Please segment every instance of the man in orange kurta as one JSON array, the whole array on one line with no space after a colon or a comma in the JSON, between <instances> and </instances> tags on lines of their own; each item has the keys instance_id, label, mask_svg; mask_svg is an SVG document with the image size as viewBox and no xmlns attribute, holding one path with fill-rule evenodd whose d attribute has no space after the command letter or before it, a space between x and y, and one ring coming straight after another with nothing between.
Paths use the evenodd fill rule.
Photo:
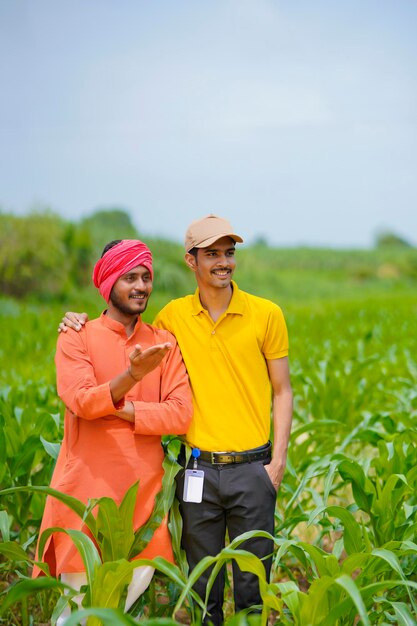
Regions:
<instances>
[{"instance_id":1,"label":"man in orange kurta","mask_svg":"<svg viewBox=\"0 0 417 626\"><path fill-rule=\"evenodd\" d=\"M108 303L108 308L100 317L86 324L81 332L62 333L58 339L56 359L58 393L65 405L64 437L51 484L53 488L71 495L86 503L90 498L109 497L120 503L125 493L134 482L140 481L134 519L135 529L144 524L152 512L155 496L161 488L163 452L160 439L163 434L182 434L187 431L192 415L192 403L187 374L175 338L167 331L158 329L142 321L140 315L145 309L152 290L153 271L151 253L144 243L134 240L109 243L94 270L94 282ZM65 533L54 533L42 557L49 564L51 573L56 576L84 572L83 561L71 540ZM85 530L79 517L58 500L48 497L40 531L53 526ZM173 561L172 548L168 529L165 521L158 529L140 556L146 558L161 556Z\"/></svg>"}]
</instances>

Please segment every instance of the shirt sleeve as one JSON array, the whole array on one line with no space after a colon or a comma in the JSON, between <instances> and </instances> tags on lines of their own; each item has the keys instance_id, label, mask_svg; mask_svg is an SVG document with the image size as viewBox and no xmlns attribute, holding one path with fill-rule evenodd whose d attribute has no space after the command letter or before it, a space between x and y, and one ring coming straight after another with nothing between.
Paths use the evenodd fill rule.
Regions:
<instances>
[{"instance_id":1,"label":"shirt sleeve","mask_svg":"<svg viewBox=\"0 0 417 626\"><path fill-rule=\"evenodd\" d=\"M171 316L169 312L169 303L157 314L152 324L154 326L158 328L167 330L172 333L174 332L172 327L170 321Z\"/></svg>"},{"instance_id":2,"label":"shirt sleeve","mask_svg":"<svg viewBox=\"0 0 417 626\"><path fill-rule=\"evenodd\" d=\"M55 359L57 375L57 388L59 396L69 410L79 417L90 420L96 419L114 413L116 409L121 408L123 404L114 405L110 390L110 382L97 384L92 363L86 348L86 331L84 327L80 332L69 330L65 333L61 333L58 339Z\"/></svg>"},{"instance_id":3,"label":"shirt sleeve","mask_svg":"<svg viewBox=\"0 0 417 626\"><path fill-rule=\"evenodd\" d=\"M288 355L288 335L287 328L284 316L280 307L276 305L273 305L268 316L265 335L262 347L262 351L266 359L270 360L284 357Z\"/></svg>"},{"instance_id":4,"label":"shirt sleeve","mask_svg":"<svg viewBox=\"0 0 417 626\"><path fill-rule=\"evenodd\" d=\"M160 402L134 401L135 415L135 433L149 435L180 434L186 434L192 418L192 397L187 373L178 345L173 337L170 337L173 347L164 359L160 374ZM152 372L148 380L150 385L152 378ZM145 383L147 376L142 381Z\"/></svg>"}]
</instances>

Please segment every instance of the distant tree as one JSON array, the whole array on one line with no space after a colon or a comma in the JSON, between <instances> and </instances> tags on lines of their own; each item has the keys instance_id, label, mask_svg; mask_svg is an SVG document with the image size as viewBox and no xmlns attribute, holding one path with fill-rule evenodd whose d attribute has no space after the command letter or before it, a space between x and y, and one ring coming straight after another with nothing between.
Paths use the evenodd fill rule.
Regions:
<instances>
[{"instance_id":1,"label":"distant tree","mask_svg":"<svg viewBox=\"0 0 417 626\"><path fill-rule=\"evenodd\" d=\"M91 281L91 271L95 260L93 240L89 230L85 225L71 223L67 223L63 236L63 240L66 250L70 282L77 287L90 285Z\"/></svg>"},{"instance_id":2,"label":"distant tree","mask_svg":"<svg viewBox=\"0 0 417 626\"><path fill-rule=\"evenodd\" d=\"M396 247L409 248L413 247L412 244L401 236L391 231L382 231L376 235L375 246L378 248Z\"/></svg>"},{"instance_id":3,"label":"distant tree","mask_svg":"<svg viewBox=\"0 0 417 626\"><path fill-rule=\"evenodd\" d=\"M65 247L63 241L63 235L65 228L65 222L56 215L49 211L31 213L25 216L18 216L7 214L0 214L0 290L4 294L21 298L35 294L41 297L60 293L66 287L68 279L68 267Z\"/></svg>"},{"instance_id":4,"label":"distant tree","mask_svg":"<svg viewBox=\"0 0 417 626\"><path fill-rule=\"evenodd\" d=\"M120 208L105 208L97 210L91 215L81 220L80 226L87 231L90 235L95 255L97 256L102 250L105 244L114 239L123 239L138 238L138 233L132 222L131 218L128 212Z\"/></svg>"},{"instance_id":5,"label":"distant tree","mask_svg":"<svg viewBox=\"0 0 417 626\"><path fill-rule=\"evenodd\" d=\"M262 247L269 247L269 244L266 236L262 234L263 235L258 235L257 237L253 239L253 243L252 244L253 246Z\"/></svg>"}]
</instances>

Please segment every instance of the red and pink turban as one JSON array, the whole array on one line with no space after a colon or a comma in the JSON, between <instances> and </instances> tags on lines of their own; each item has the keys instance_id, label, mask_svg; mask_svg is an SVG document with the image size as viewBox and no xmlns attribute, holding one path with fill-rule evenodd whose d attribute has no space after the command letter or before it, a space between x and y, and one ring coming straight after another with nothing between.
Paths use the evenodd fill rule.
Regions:
<instances>
[{"instance_id":1,"label":"red and pink turban","mask_svg":"<svg viewBox=\"0 0 417 626\"><path fill-rule=\"evenodd\" d=\"M139 265L143 265L150 273L153 280L152 256L151 252L147 246L142 242L138 240L123 240L111 248L99 259L94 268L92 277L94 284L99 290L104 299L108 302L110 298L110 293L115 282L123 275Z\"/></svg>"}]
</instances>

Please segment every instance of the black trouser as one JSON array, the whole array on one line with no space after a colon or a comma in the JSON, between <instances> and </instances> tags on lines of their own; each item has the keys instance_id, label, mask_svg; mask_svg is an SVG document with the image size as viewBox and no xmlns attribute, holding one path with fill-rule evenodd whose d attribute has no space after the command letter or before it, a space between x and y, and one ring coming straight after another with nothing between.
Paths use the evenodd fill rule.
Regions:
<instances>
[{"instance_id":1,"label":"black trouser","mask_svg":"<svg viewBox=\"0 0 417 626\"><path fill-rule=\"evenodd\" d=\"M273 535L276 491L263 465L269 461L259 461L237 464L215 465L200 460L197 467L205 472L203 499L202 503L189 503L183 502L184 471L178 473L177 480L177 496L179 500L183 523L182 543L191 570L205 556L218 554L225 545L225 534L227 529L230 540L247 531L254 530L265 530ZM257 576L240 570L233 560L234 599L236 612L261 603L258 580ZM218 626L223 623L223 607L225 575L223 569L217 577L210 594L207 610L210 616L205 622ZM248 550L260 558L271 554L273 550L273 540L262 538L255 538L241 544L240 548ZM211 570L209 568L200 578L194 588L204 600L206 591L207 581ZM266 571L267 581L270 573L272 557L263 561Z\"/></svg>"}]
</instances>

